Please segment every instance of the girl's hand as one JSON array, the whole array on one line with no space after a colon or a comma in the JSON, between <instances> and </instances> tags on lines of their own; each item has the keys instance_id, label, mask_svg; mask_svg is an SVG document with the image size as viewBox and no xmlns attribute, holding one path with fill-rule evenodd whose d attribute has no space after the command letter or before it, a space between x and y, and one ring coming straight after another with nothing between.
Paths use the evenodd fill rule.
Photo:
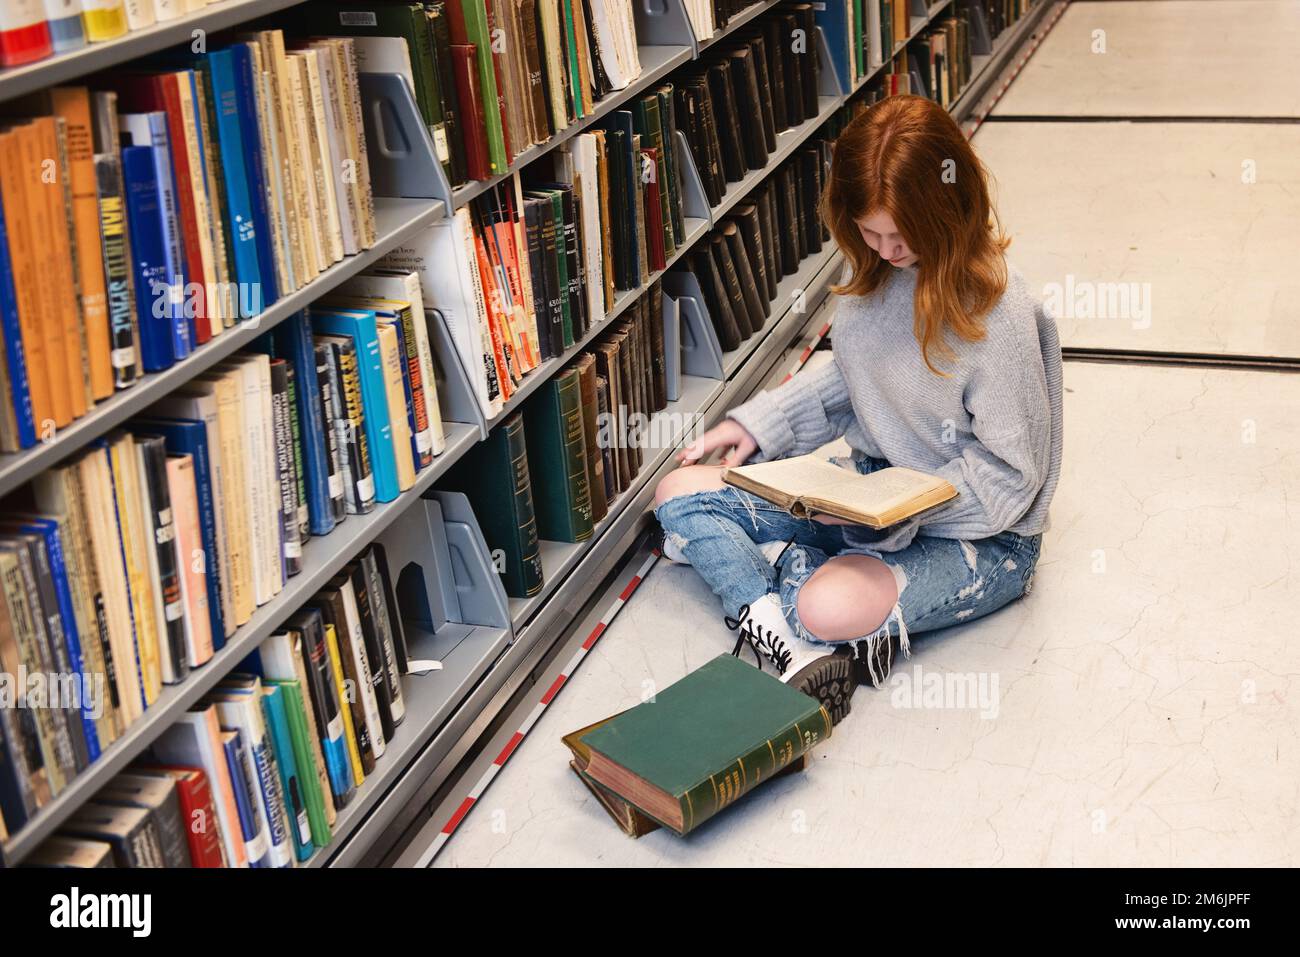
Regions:
<instances>
[{"instance_id":1,"label":"girl's hand","mask_svg":"<svg viewBox=\"0 0 1300 957\"><path fill-rule=\"evenodd\" d=\"M749 432L734 419L727 419L690 444L677 454L678 462L685 465L694 464L719 449L727 450L722 461L723 465L729 467L741 465L758 451L758 444Z\"/></svg>"}]
</instances>

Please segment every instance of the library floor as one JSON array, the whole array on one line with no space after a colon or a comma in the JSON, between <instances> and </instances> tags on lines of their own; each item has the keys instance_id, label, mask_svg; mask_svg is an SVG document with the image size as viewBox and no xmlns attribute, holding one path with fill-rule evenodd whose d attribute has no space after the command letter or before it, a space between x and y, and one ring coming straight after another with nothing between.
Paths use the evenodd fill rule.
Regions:
<instances>
[{"instance_id":1,"label":"library floor","mask_svg":"<svg viewBox=\"0 0 1300 957\"><path fill-rule=\"evenodd\" d=\"M982 620L918 637L884 689L860 688L851 714L819 749L806 772L769 784L685 839L660 831L634 841L622 835L569 770L561 735L642 700L731 646L716 601L692 570L659 561L437 856L434 866L663 865L1300 865L1300 646L1295 640L1300 578L1300 376L1293 371L1066 361L1064 468L1033 589L1024 599ZM1300 77L1290 59L1300 37L1300 4L1282 0L1168 0L1071 4L973 142L997 177L1003 222L1016 239L1009 256L1034 284L1073 281L1150 283L1151 313L1107 320L1061 316L1065 346L1213 355L1300 356L1295 224L1300 218ZM963 679L974 699L926 707L934 676ZM509 723L479 763L486 767L519 722ZM430 823L430 838L464 796L462 789ZM1088 52L1096 29L1105 30L1109 54ZM1289 122L1218 122L1246 116L1289 118ZM1254 161L1255 181L1242 181L1245 160Z\"/></svg>"}]
</instances>

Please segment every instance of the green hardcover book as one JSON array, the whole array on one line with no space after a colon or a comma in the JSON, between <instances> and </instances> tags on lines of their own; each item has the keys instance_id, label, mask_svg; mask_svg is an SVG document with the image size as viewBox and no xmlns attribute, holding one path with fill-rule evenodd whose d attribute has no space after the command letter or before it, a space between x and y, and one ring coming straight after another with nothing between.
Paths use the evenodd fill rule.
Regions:
<instances>
[{"instance_id":1,"label":"green hardcover book","mask_svg":"<svg viewBox=\"0 0 1300 957\"><path fill-rule=\"evenodd\" d=\"M564 44L567 53L568 69L570 77L569 86L572 102L573 119L581 119L584 115L581 73L579 66L579 53L575 31L572 4L573 0L561 0L563 20Z\"/></svg>"},{"instance_id":2,"label":"green hardcover book","mask_svg":"<svg viewBox=\"0 0 1300 957\"><path fill-rule=\"evenodd\" d=\"M302 790L307 812L312 841L317 848L325 847L332 838L317 774L305 709L305 701L299 681L267 680L263 684L280 688L292 743L295 766L299 769L298 782Z\"/></svg>"},{"instance_id":3,"label":"green hardcover book","mask_svg":"<svg viewBox=\"0 0 1300 957\"><path fill-rule=\"evenodd\" d=\"M641 97L634 104L632 109L634 129L641 137L642 146L656 149L655 176L658 184L663 241L666 256L671 256L675 251L670 203L670 176L667 170L666 138L662 126L659 97L654 92Z\"/></svg>"},{"instance_id":4,"label":"green hardcover book","mask_svg":"<svg viewBox=\"0 0 1300 957\"><path fill-rule=\"evenodd\" d=\"M508 596L522 599L537 594L544 582L523 418L516 412L491 431L487 439L473 447L450 471L442 483L444 488L460 491L467 495L490 551L504 555L504 564L498 569Z\"/></svg>"},{"instance_id":5,"label":"green hardcover book","mask_svg":"<svg viewBox=\"0 0 1300 957\"><path fill-rule=\"evenodd\" d=\"M451 0L447 5L450 22L452 42L473 44L476 49L476 61L481 92L490 171L494 176L507 172L509 159L506 152L504 129L492 49L493 37L489 28L484 0Z\"/></svg>"},{"instance_id":6,"label":"green hardcover book","mask_svg":"<svg viewBox=\"0 0 1300 957\"><path fill-rule=\"evenodd\" d=\"M676 123L673 88L672 84L666 84L658 89L656 93L665 143L664 151L668 204L675 248L685 242L685 231L681 212L680 177L678 166L675 137ZM664 191L661 187L661 196Z\"/></svg>"},{"instance_id":7,"label":"green hardcover book","mask_svg":"<svg viewBox=\"0 0 1300 957\"><path fill-rule=\"evenodd\" d=\"M853 0L853 34L852 38L854 70L853 75L855 79L864 75L866 71L866 52L864 48L864 31L866 24L866 12L863 0ZM868 0L873 3L877 0Z\"/></svg>"},{"instance_id":8,"label":"green hardcover book","mask_svg":"<svg viewBox=\"0 0 1300 957\"><path fill-rule=\"evenodd\" d=\"M575 543L587 540L593 532L590 492L588 482L579 372L571 366L551 378L525 403L523 412L530 474L539 536L546 540Z\"/></svg>"},{"instance_id":9,"label":"green hardcover book","mask_svg":"<svg viewBox=\"0 0 1300 957\"><path fill-rule=\"evenodd\" d=\"M722 655L658 693L654 700L637 706L584 734L580 742L591 753L585 771L592 779L681 835L689 832L796 761L831 734L831 717L817 701L747 663L729 655Z\"/></svg>"},{"instance_id":10,"label":"green hardcover book","mask_svg":"<svg viewBox=\"0 0 1300 957\"><path fill-rule=\"evenodd\" d=\"M550 205L543 222L543 239L546 244L547 267L556 284L552 288L558 295L562 324L562 344L566 349L574 344L575 339L568 270L568 260L563 198L562 192L558 190L540 190L524 193L527 198L537 197L548 200ZM550 242L554 238L555 252L552 256Z\"/></svg>"}]
</instances>

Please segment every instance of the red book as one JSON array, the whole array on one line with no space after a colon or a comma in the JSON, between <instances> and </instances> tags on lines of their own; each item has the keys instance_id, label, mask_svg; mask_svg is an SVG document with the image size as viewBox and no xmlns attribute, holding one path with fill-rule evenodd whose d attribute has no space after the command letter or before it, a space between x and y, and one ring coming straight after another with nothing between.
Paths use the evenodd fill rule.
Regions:
<instances>
[{"instance_id":1,"label":"red book","mask_svg":"<svg viewBox=\"0 0 1300 957\"><path fill-rule=\"evenodd\" d=\"M483 99L479 87L476 60L476 47L472 44L453 44L451 48L455 83L465 141L467 172L470 178L478 180L488 179L492 176L488 155Z\"/></svg>"},{"instance_id":2,"label":"red book","mask_svg":"<svg viewBox=\"0 0 1300 957\"><path fill-rule=\"evenodd\" d=\"M652 176L644 185L644 195L648 257L651 271L663 270L666 266L661 203L657 176ZM639 151L643 163L649 163L649 169L656 170L657 149L647 149Z\"/></svg>"},{"instance_id":3,"label":"red book","mask_svg":"<svg viewBox=\"0 0 1300 957\"><path fill-rule=\"evenodd\" d=\"M53 50L44 10L41 0L5 0L0 5L0 67L12 67L35 61L51 55Z\"/></svg>"},{"instance_id":4,"label":"red book","mask_svg":"<svg viewBox=\"0 0 1300 957\"><path fill-rule=\"evenodd\" d=\"M197 768L168 766L144 766L137 769L140 773L169 777L175 782L187 835L193 868L221 868L227 866L222 849L220 825L211 788L204 772Z\"/></svg>"}]
</instances>

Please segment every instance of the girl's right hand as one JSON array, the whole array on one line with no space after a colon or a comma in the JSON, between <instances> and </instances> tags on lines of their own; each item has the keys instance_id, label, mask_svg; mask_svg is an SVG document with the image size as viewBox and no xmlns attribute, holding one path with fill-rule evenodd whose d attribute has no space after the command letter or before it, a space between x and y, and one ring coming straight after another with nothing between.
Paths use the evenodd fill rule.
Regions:
<instances>
[{"instance_id":1,"label":"girl's right hand","mask_svg":"<svg viewBox=\"0 0 1300 957\"><path fill-rule=\"evenodd\" d=\"M677 454L677 461L684 465L694 464L719 449L727 450L722 461L723 466L732 467L741 465L758 451L758 444L751 434L738 422L732 419L727 419L708 431Z\"/></svg>"}]
</instances>

